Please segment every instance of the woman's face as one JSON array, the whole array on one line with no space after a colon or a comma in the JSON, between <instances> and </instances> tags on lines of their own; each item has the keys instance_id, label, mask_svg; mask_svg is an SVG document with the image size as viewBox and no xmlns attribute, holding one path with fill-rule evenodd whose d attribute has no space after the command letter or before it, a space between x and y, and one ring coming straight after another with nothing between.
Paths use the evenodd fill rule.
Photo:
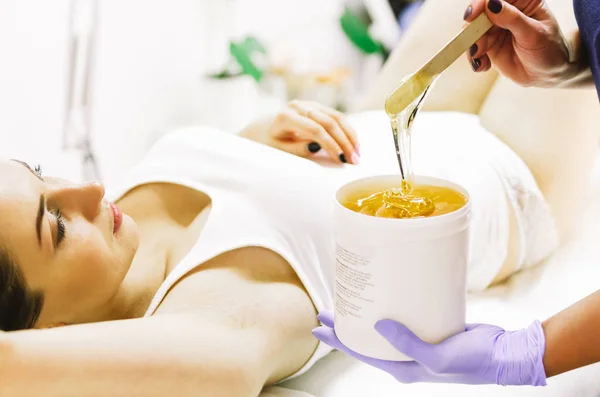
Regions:
<instances>
[{"instance_id":1,"label":"woman's face","mask_svg":"<svg viewBox=\"0 0 600 397\"><path fill-rule=\"evenodd\" d=\"M124 214L119 226L119 211L112 208L110 203L104 200L104 187L98 183L75 184L54 178L47 178L24 163L16 161L1 161L0 169L0 246L5 249L22 271L29 287L44 293L44 306L36 326L49 326L60 323L75 323L107 307L116 295L133 260L139 240L136 226L132 219Z\"/></svg>"}]
</instances>

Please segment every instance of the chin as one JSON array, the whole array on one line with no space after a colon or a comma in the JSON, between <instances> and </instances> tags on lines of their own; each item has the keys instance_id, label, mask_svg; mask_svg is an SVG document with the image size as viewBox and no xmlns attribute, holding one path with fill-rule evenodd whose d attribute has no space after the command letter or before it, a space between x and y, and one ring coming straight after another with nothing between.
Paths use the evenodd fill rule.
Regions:
<instances>
[{"instance_id":1,"label":"chin","mask_svg":"<svg viewBox=\"0 0 600 397\"><path fill-rule=\"evenodd\" d=\"M139 246L139 239L140 241L138 226L132 218L125 214L123 214L123 220L119 230L118 231L116 237L120 244L127 250L131 251L131 255L133 259L133 257Z\"/></svg>"}]
</instances>

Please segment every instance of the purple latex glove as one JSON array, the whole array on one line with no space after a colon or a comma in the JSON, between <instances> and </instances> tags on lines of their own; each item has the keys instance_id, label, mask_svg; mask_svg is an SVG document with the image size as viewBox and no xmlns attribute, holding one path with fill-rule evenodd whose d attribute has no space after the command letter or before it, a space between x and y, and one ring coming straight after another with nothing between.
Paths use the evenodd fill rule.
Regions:
<instances>
[{"instance_id":1,"label":"purple latex glove","mask_svg":"<svg viewBox=\"0 0 600 397\"><path fill-rule=\"evenodd\" d=\"M328 345L372 366L387 372L403 383L429 382L434 383L485 384L546 386L546 377L543 362L545 347L545 339L540 322L536 321L529 328L513 332L506 331L499 327L481 324L468 325L465 332L453 336L438 344L429 344L423 341L406 327L392 320L383 320L376 323L375 329L399 351L415 361L401 362L379 360L363 356L349 349L339 341L334 330L333 312L322 312L318 317L324 325L313 330L315 337Z\"/></svg>"}]
</instances>

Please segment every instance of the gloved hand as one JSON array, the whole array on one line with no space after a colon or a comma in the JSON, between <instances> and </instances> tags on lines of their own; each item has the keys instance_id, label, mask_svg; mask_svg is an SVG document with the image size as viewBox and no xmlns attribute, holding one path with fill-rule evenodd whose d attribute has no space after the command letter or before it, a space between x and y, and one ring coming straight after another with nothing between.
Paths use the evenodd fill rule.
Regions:
<instances>
[{"instance_id":1,"label":"gloved hand","mask_svg":"<svg viewBox=\"0 0 600 397\"><path fill-rule=\"evenodd\" d=\"M403 383L428 382L437 383L521 385L546 386L546 377L543 362L545 347L545 339L540 322L536 321L529 328L513 332L506 331L499 327L481 324L468 325L465 332L456 335L438 344L429 344L423 341L406 327L392 320L383 320L376 323L375 329L399 351L414 360L406 362L379 360L363 356L349 349L339 341L334 330L333 312L323 312L317 317L324 325L313 330L315 337L330 346L390 374Z\"/></svg>"}]
</instances>

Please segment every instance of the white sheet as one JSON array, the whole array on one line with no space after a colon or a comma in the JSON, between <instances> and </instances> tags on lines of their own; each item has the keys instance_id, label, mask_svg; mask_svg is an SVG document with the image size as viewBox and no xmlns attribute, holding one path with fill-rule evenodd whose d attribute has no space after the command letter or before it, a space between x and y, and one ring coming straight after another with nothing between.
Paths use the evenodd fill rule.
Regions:
<instances>
[{"instance_id":1,"label":"white sheet","mask_svg":"<svg viewBox=\"0 0 600 397\"><path fill-rule=\"evenodd\" d=\"M600 156L595 167L589 194L590 199L577 234L544 264L516 275L507 283L470 297L468 307L468 322L488 322L513 329L527 326L534 318L545 319L591 293L600 287L600 207ZM437 396L452 397L509 396L596 397L600 395L600 365L594 365L549 379L547 388L449 385L421 384L409 385L399 384L388 375L349 358L338 352L334 352L319 362L305 375L287 382L283 386L293 390L304 391L318 397L422 397ZM279 396L281 391L273 390L273 396Z\"/></svg>"}]
</instances>

